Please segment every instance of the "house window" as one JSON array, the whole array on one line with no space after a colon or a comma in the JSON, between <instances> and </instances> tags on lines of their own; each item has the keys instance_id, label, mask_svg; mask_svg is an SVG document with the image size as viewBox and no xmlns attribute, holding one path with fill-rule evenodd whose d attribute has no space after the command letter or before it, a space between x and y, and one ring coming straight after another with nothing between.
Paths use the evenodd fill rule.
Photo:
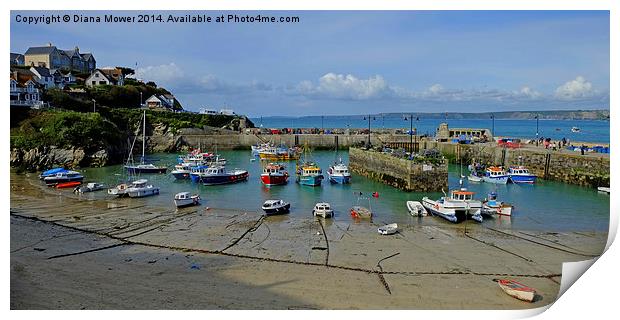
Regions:
<instances>
[{"instance_id":1,"label":"house window","mask_svg":"<svg viewBox=\"0 0 620 320\"><path fill-rule=\"evenodd\" d=\"M92 85L96 85L96 81L92 81Z\"/></svg>"},{"instance_id":2,"label":"house window","mask_svg":"<svg viewBox=\"0 0 620 320\"><path fill-rule=\"evenodd\" d=\"M106 84L106 82L104 81L99 81L99 84L102 85Z\"/></svg>"}]
</instances>

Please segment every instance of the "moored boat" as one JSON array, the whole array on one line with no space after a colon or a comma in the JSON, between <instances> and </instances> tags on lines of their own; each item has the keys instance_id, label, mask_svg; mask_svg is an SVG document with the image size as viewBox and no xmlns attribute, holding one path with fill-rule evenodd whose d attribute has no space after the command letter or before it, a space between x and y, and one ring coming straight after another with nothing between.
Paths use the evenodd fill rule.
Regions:
<instances>
[{"instance_id":1,"label":"moored boat","mask_svg":"<svg viewBox=\"0 0 620 320\"><path fill-rule=\"evenodd\" d=\"M177 208L186 207L188 206L199 205L201 199L199 195L191 195L190 192L181 192L174 195L174 203Z\"/></svg>"},{"instance_id":2,"label":"moored boat","mask_svg":"<svg viewBox=\"0 0 620 320\"><path fill-rule=\"evenodd\" d=\"M49 186L55 186L56 184L70 182L77 181L81 182L84 178L82 174L76 171L60 171L55 174L43 178L43 181Z\"/></svg>"},{"instance_id":3,"label":"moored boat","mask_svg":"<svg viewBox=\"0 0 620 320\"><path fill-rule=\"evenodd\" d=\"M110 196L111 195L119 197L124 197L128 195L127 191L131 184L125 183L121 183L116 186L108 189L107 192Z\"/></svg>"},{"instance_id":4,"label":"moored boat","mask_svg":"<svg viewBox=\"0 0 620 320\"><path fill-rule=\"evenodd\" d=\"M462 222L469 217L478 222L482 222L481 210L482 206L481 202L473 198L475 193L464 188L460 188L462 189L450 191L450 197L444 196L437 200L432 200L425 196L422 200L423 205L431 214L439 216L451 222L456 223Z\"/></svg>"},{"instance_id":5,"label":"moored boat","mask_svg":"<svg viewBox=\"0 0 620 320\"><path fill-rule=\"evenodd\" d=\"M262 183L268 186L277 185L282 185L287 183L289 176L285 166L281 164L275 163L270 163L264 167L260 178Z\"/></svg>"},{"instance_id":6,"label":"moored boat","mask_svg":"<svg viewBox=\"0 0 620 320\"><path fill-rule=\"evenodd\" d=\"M146 109L143 112L143 119L142 123L143 127L142 138L142 152L141 163L137 165L133 164L128 164L123 167L127 170L129 174L152 173L166 173L167 167L160 166L156 166L153 164L145 164L144 161L145 157L146 135Z\"/></svg>"},{"instance_id":7,"label":"moored boat","mask_svg":"<svg viewBox=\"0 0 620 320\"><path fill-rule=\"evenodd\" d=\"M77 187L74 191L74 192L79 193L84 193L96 191L101 190L105 188L104 184L101 183L91 182L89 184L88 182L85 186Z\"/></svg>"},{"instance_id":8,"label":"moored boat","mask_svg":"<svg viewBox=\"0 0 620 320\"><path fill-rule=\"evenodd\" d=\"M72 188L81 185L81 181L71 181L69 182L64 182L58 183L54 186L58 189L65 188Z\"/></svg>"},{"instance_id":9,"label":"moored boat","mask_svg":"<svg viewBox=\"0 0 620 320\"><path fill-rule=\"evenodd\" d=\"M388 235L395 234L397 231L398 233L398 227L397 223L392 223L379 227L378 229L378 233L384 235Z\"/></svg>"},{"instance_id":10,"label":"moored boat","mask_svg":"<svg viewBox=\"0 0 620 320\"><path fill-rule=\"evenodd\" d=\"M412 216L427 216L427 211L422 204L418 201L407 201L406 204L407 208L409 212Z\"/></svg>"},{"instance_id":11,"label":"moored boat","mask_svg":"<svg viewBox=\"0 0 620 320\"><path fill-rule=\"evenodd\" d=\"M247 180L249 176L248 171L239 169L230 170L226 170L224 166L216 166L207 168L205 172L197 174L198 181L204 185L216 185L234 183Z\"/></svg>"},{"instance_id":12,"label":"moored boat","mask_svg":"<svg viewBox=\"0 0 620 320\"><path fill-rule=\"evenodd\" d=\"M598 192L610 194L610 187L599 187L597 188Z\"/></svg>"},{"instance_id":13,"label":"moored boat","mask_svg":"<svg viewBox=\"0 0 620 320\"><path fill-rule=\"evenodd\" d=\"M372 211L368 208L361 206L357 205L350 208L350 213L353 218L360 219L371 219L372 217Z\"/></svg>"},{"instance_id":14,"label":"moored boat","mask_svg":"<svg viewBox=\"0 0 620 320\"><path fill-rule=\"evenodd\" d=\"M496 279L497 283L504 292L513 297L523 301L532 302L536 295L536 290L530 287L516 281L508 279Z\"/></svg>"},{"instance_id":15,"label":"moored boat","mask_svg":"<svg viewBox=\"0 0 620 320\"><path fill-rule=\"evenodd\" d=\"M498 215L511 216L512 206L506 203L497 200L497 192L492 192L488 194L488 197L483 203L481 214L492 217L496 214Z\"/></svg>"},{"instance_id":16,"label":"moored boat","mask_svg":"<svg viewBox=\"0 0 620 320\"><path fill-rule=\"evenodd\" d=\"M345 184L350 183L351 177L347 164L346 166L340 159L340 162L333 165L329 167L328 172L328 177L330 182L332 183Z\"/></svg>"},{"instance_id":17,"label":"moored boat","mask_svg":"<svg viewBox=\"0 0 620 320\"><path fill-rule=\"evenodd\" d=\"M508 174L512 183L526 183L531 184L535 183L537 176L534 174L530 173L528 169L526 167L522 166L514 166L509 168Z\"/></svg>"},{"instance_id":18,"label":"moored boat","mask_svg":"<svg viewBox=\"0 0 620 320\"><path fill-rule=\"evenodd\" d=\"M578 127L572 127L571 130L573 133L577 133L581 132L581 129Z\"/></svg>"},{"instance_id":19,"label":"moored boat","mask_svg":"<svg viewBox=\"0 0 620 320\"><path fill-rule=\"evenodd\" d=\"M296 150L282 146L278 147L269 147L261 149L258 153L261 160L294 160L299 159L300 155Z\"/></svg>"},{"instance_id":20,"label":"moored boat","mask_svg":"<svg viewBox=\"0 0 620 320\"><path fill-rule=\"evenodd\" d=\"M493 166L486 169L485 174L482 179L485 182L500 184L505 184L508 182L509 178L510 177L502 167Z\"/></svg>"},{"instance_id":21,"label":"moored boat","mask_svg":"<svg viewBox=\"0 0 620 320\"><path fill-rule=\"evenodd\" d=\"M65 172L69 172L69 170L61 167L56 167L58 168L53 168L42 172L39 176L39 179L43 180L43 179L47 177L51 177L56 176L56 174Z\"/></svg>"},{"instance_id":22,"label":"moored boat","mask_svg":"<svg viewBox=\"0 0 620 320\"><path fill-rule=\"evenodd\" d=\"M332 217L333 215L333 211L330 204L325 202L318 202L320 203L316 203L314 208L312 212L314 216L321 216L324 218Z\"/></svg>"},{"instance_id":23,"label":"moored boat","mask_svg":"<svg viewBox=\"0 0 620 320\"><path fill-rule=\"evenodd\" d=\"M282 200L266 200L262 206L262 209L267 215L278 214L288 213L290 209L290 203L286 202Z\"/></svg>"},{"instance_id":24,"label":"moored boat","mask_svg":"<svg viewBox=\"0 0 620 320\"><path fill-rule=\"evenodd\" d=\"M313 162L305 162L298 166L296 172L296 181L301 185L315 186L319 186L324 178L321 168Z\"/></svg>"},{"instance_id":25,"label":"moored boat","mask_svg":"<svg viewBox=\"0 0 620 320\"><path fill-rule=\"evenodd\" d=\"M145 179L141 179L133 182L131 186L127 190L127 195L132 198L137 198L151 196L159 194L159 188L147 183L149 181Z\"/></svg>"},{"instance_id":26,"label":"moored boat","mask_svg":"<svg viewBox=\"0 0 620 320\"><path fill-rule=\"evenodd\" d=\"M467 180L471 182L482 182L483 180L482 178L478 176L473 174L472 172L471 174L467 176Z\"/></svg>"}]
</instances>

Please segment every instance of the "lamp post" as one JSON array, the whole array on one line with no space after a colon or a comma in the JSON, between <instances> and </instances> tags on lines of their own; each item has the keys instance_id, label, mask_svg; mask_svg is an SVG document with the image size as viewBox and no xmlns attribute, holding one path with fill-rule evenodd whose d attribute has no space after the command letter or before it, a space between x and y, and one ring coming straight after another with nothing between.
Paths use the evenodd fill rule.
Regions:
<instances>
[{"instance_id":1,"label":"lamp post","mask_svg":"<svg viewBox=\"0 0 620 320\"><path fill-rule=\"evenodd\" d=\"M322 135L324 132L324 117L322 114L321 119L321 123L322 131Z\"/></svg>"},{"instance_id":2,"label":"lamp post","mask_svg":"<svg viewBox=\"0 0 620 320\"><path fill-rule=\"evenodd\" d=\"M368 147L370 147L371 129L371 116L369 115L367 116L368 124L368 139L367 143ZM376 118L374 117L372 117L372 120L376 120ZM366 120L366 117L364 117L364 120Z\"/></svg>"},{"instance_id":3,"label":"lamp post","mask_svg":"<svg viewBox=\"0 0 620 320\"><path fill-rule=\"evenodd\" d=\"M140 107L143 107L143 94L144 93L140 92Z\"/></svg>"},{"instance_id":4,"label":"lamp post","mask_svg":"<svg viewBox=\"0 0 620 320\"><path fill-rule=\"evenodd\" d=\"M539 146L539 115L537 115L535 116L536 122L536 146Z\"/></svg>"},{"instance_id":5,"label":"lamp post","mask_svg":"<svg viewBox=\"0 0 620 320\"><path fill-rule=\"evenodd\" d=\"M97 101L94 99L92 99L93 105L93 113L97 112L96 111L95 102Z\"/></svg>"},{"instance_id":6,"label":"lamp post","mask_svg":"<svg viewBox=\"0 0 620 320\"><path fill-rule=\"evenodd\" d=\"M409 114L409 117L405 116L404 119L405 121L410 120L410 131L408 132L410 136L410 138L411 152L414 153L418 151L417 148L417 121L419 121L419 117L415 117L416 125L416 131L414 134L413 122L414 118L412 114ZM414 137L415 139L415 145L414 142Z\"/></svg>"},{"instance_id":7,"label":"lamp post","mask_svg":"<svg viewBox=\"0 0 620 320\"><path fill-rule=\"evenodd\" d=\"M490 116L492 120L492 134L493 138L495 136L494 131L494 114L490 114L492 115Z\"/></svg>"}]
</instances>

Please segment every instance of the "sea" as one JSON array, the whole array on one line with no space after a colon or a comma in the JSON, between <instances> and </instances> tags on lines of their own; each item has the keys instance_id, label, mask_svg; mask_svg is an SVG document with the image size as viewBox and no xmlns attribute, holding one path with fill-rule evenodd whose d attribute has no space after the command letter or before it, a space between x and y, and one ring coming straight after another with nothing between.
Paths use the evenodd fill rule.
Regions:
<instances>
[{"instance_id":1,"label":"sea","mask_svg":"<svg viewBox=\"0 0 620 320\"><path fill-rule=\"evenodd\" d=\"M203 200L202 208L210 207L254 211L260 212L262 203L269 199L282 199L291 203L290 217L303 218L312 218L311 210L317 202L329 202L335 210L335 221L353 222L348 211L350 207L357 204L370 207L374 213L373 224L398 223L404 225L450 225L451 223L438 217L411 217L406 208L406 200L420 201L425 196L436 199L442 196L441 192L426 193L418 192L405 192L353 173L352 183L347 185L330 184L326 178L320 187L301 186L294 181L295 161L285 162L291 177L287 185L266 187L260 181L263 162L253 159L250 151L229 150L218 152L228 161L227 167L249 170L249 181L225 185L205 186L186 180L177 180L170 174L154 174L141 176L162 189L160 195L146 198L124 200L136 205L152 205L174 209L173 198L176 193L186 191L199 194ZM512 204L514 208L512 217L497 217L484 220L481 227L487 226L504 229L534 230L550 232L587 231L608 232L610 208L610 195L598 193L596 189L550 181L538 180L535 185L501 185L468 182L465 178L463 187L476 192L476 198L483 199L490 192L497 192L499 200ZM127 178L121 165L98 168L87 168L82 171L88 181L95 181L113 185ZM348 151L315 151L309 156L321 166L326 176L327 168L339 158L348 163ZM466 175L468 170L457 165L449 165L449 189L460 188L459 179L461 172ZM151 158L158 159L157 164L172 168L176 161L176 154L152 154ZM84 194L80 196L89 199L114 199L104 191ZM371 196L375 191L379 197ZM68 190L61 192L72 193Z\"/></svg>"},{"instance_id":2,"label":"sea","mask_svg":"<svg viewBox=\"0 0 620 320\"><path fill-rule=\"evenodd\" d=\"M610 139L610 123L606 120L538 120L538 126L536 119L525 120L509 119L435 119L426 119L421 116L413 122L413 126L419 134L427 134L432 137L440 123L447 122L450 128L485 128L494 131L494 136L534 139L538 130L539 136L555 140L568 139L572 141L608 144ZM338 128L343 129L352 128L368 128L368 118L363 116L307 116L305 117L259 117L250 119L256 127L273 128ZM400 117L375 115L370 118L371 129L399 129L410 130L410 121ZM579 127L581 132L571 132L573 127Z\"/></svg>"}]
</instances>

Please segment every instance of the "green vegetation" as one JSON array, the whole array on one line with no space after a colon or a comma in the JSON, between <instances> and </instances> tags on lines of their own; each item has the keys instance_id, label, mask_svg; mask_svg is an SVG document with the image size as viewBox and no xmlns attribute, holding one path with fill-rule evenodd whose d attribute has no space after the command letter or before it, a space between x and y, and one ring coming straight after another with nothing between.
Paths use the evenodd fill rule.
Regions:
<instances>
[{"instance_id":1,"label":"green vegetation","mask_svg":"<svg viewBox=\"0 0 620 320\"><path fill-rule=\"evenodd\" d=\"M121 139L126 139L118 129L116 125L105 119L99 113L80 113L72 111L33 111L25 120L21 121L17 127L11 129L11 148L29 149L41 146L49 146L54 145L60 147L80 146L87 149L97 148L116 143ZM16 113L13 109L11 114Z\"/></svg>"}]
</instances>

